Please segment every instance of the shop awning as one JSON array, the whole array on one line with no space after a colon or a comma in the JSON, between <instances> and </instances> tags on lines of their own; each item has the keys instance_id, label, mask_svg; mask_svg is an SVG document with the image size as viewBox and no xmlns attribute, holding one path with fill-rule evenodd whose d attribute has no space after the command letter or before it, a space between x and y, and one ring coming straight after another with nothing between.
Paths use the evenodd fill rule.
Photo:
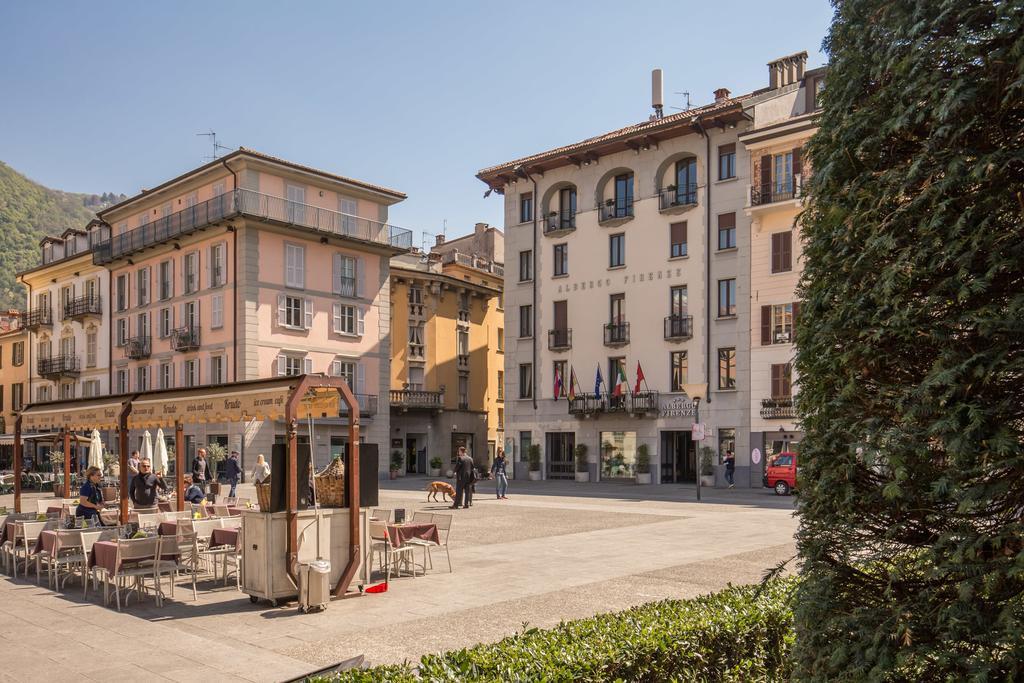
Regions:
<instances>
[{"instance_id":1,"label":"shop awning","mask_svg":"<svg viewBox=\"0 0 1024 683\"><path fill-rule=\"evenodd\" d=\"M65 428L72 431L99 429L117 429L118 420L126 399L112 400L108 397L103 399L91 400L77 400L45 403L30 405L21 412L21 427L23 431L52 431Z\"/></svg>"}]
</instances>

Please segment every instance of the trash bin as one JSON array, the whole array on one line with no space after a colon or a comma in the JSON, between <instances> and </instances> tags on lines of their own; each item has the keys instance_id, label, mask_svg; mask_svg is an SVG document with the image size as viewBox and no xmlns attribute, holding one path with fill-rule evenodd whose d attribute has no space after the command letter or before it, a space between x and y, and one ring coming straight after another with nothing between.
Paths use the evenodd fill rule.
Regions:
<instances>
[{"instance_id":1,"label":"trash bin","mask_svg":"<svg viewBox=\"0 0 1024 683\"><path fill-rule=\"evenodd\" d=\"M318 560L308 563L299 564L299 608L301 612L308 612L314 610L326 609L331 596L330 585L330 574L331 570L330 563L325 560Z\"/></svg>"}]
</instances>

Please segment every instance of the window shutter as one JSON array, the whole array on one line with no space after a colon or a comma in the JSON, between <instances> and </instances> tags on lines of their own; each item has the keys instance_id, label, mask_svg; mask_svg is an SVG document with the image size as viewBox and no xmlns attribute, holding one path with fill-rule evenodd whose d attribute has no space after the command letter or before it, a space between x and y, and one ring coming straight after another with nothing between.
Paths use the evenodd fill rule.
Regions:
<instances>
[{"instance_id":1,"label":"window shutter","mask_svg":"<svg viewBox=\"0 0 1024 683\"><path fill-rule=\"evenodd\" d=\"M771 345L771 305L765 305L761 307L761 345Z\"/></svg>"},{"instance_id":2,"label":"window shutter","mask_svg":"<svg viewBox=\"0 0 1024 683\"><path fill-rule=\"evenodd\" d=\"M284 355L277 355L277 375L282 376L286 374L287 370L286 363L286 359Z\"/></svg>"},{"instance_id":3,"label":"window shutter","mask_svg":"<svg viewBox=\"0 0 1024 683\"><path fill-rule=\"evenodd\" d=\"M792 303L792 321L793 331L792 340L795 344L795 335L798 323L799 314L800 302L797 301Z\"/></svg>"},{"instance_id":4,"label":"window shutter","mask_svg":"<svg viewBox=\"0 0 1024 683\"><path fill-rule=\"evenodd\" d=\"M790 399L792 396L792 380L791 376L792 372L792 366L790 362L782 366L782 386L783 396Z\"/></svg>"},{"instance_id":5,"label":"window shutter","mask_svg":"<svg viewBox=\"0 0 1024 683\"><path fill-rule=\"evenodd\" d=\"M201 320L201 301L197 300L195 304L194 312L195 310L194 323L195 327L200 328L202 327Z\"/></svg>"},{"instance_id":6,"label":"window shutter","mask_svg":"<svg viewBox=\"0 0 1024 683\"><path fill-rule=\"evenodd\" d=\"M357 320L356 331L359 336L363 335L365 331L364 316L364 308L360 306L356 306L356 312Z\"/></svg>"},{"instance_id":7,"label":"window shutter","mask_svg":"<svg viewBox=\"0 0 1024 683\"><path fill-rule=\"evenodd\" d=\"M788 231L780 234L781 251L780 258L780 266L782 271L788 271L792 270L792 231Z\"/></svg>"},{"instance_id":8,"label":"window shutter","mask_svg":"<svg viewBox=\"0 0 1024 683\"><path fill-rule=\"evenodd\" d=\"M355 263L355 297L363 297L364 285L363 281L365 269L364 266L364 259L361 257L357 257Z\"/></svg>"},{"instance_id":9,"label":"window shutter","mask_svg":"<svg viewBox=\"0 0 1024 683\"><path fill-rule=\"evenodd\" d=\"M781 233L771 233L771 272L776 273L781 271Z\"/></svg>"},{"instance_id":10,"label":"window shutter","mask_svg":"<svg viewBox=\"0 0 1024 683\"><path fill-rule=\"evenodd\" d=\"M354 392L358 394L364 393L365 389L365 366L361 363L356 363L356 375L355 379L356 385L354 388Z\"/></svg>"},{"instance_id":11,"label":"window shutter","mask_svg":"<svg viewBox=\"0 0 1024 683\"><path fill-rule=\"evenodd\" d=\"M306 356L303 360L303 370L304 374L310 374L313 372L312 365L312 359Z\"/></svg>"},{"instance_id":12,"label":"window shutter","mask_svg":"<svg viewBox=\"0 0 1024 683\"><path fill-rule=\"evenodd\" d=\"M772 158L770 155L764 155L761 157L760 170L760 176L761 192L767 192L770 190L771 182Z\"/></svg>"},{"instance_id":13,"label":"window shutter","mask_svg":"<svg viewBox=\"0 0 1024 683\"><path fill-rule=\"evenodd\" d=\"M340 294L342 290L341 280L342 276L342 256L338 253L333 253L332 290L334 294Z\"/></svg>"},{"instance_id":14,"label":"window shutter","mask_svg":"<svg viewBox=\"0 0 1024 683\"><path fill-rule=\"evenodd\" d=\"M341 304L337 303L334 303L332 309L332 329L334 333L341 333Z\"/></svg>"},{"instance_id":15,"label":"window shutter","mask_svg":"<svg viewBox=\"0 0 1024 683\"><path fill-rule=\"evenodd\" d=\"M283 294L278 294L278 324L282 326L287 324L286 296Z\"/></svg>"},{"instance_id":16,"label":"window shutter","mask_svg":"<svg viewBox=\"0 0 1024 683\"><path fill-rule=\"evenodd\" d=\"M313 324L313 303L312 299L303 299L304 313L304 329L311 329Z\"/></svg>"},{"instance_id":17,"label":"window shutter","mask_svg":"<svg viewBox=\"0 0 1024 683\"><path fill-rule=\"evenodd\" d=\"M802 165L801 160L801 147L797 147L792 149L792 171L794 175L801 174Z\"/></svg>"},{"instance_id":18,"label":"window shutter","mask_svg":"<svg viewBox=\"0 0 1024 683\"><path fill-rule=\"evenodd\" d=\"M295 268L297 276L297 285L303 289L305 286L304 258L305 252L304 248L300 247L295 250Z\"/></svg>"},{"instance_id":19,"label":"window shutter","mask_svg":"<svg viewBox=\"0 0 1024 683\"><path fill-rule=\"evenodd\" d=\"M771 394L772 398L779 398L783 396L781 387L782 383L782 365L776 364L771 364Z\"/></svg>"}]
</instances>

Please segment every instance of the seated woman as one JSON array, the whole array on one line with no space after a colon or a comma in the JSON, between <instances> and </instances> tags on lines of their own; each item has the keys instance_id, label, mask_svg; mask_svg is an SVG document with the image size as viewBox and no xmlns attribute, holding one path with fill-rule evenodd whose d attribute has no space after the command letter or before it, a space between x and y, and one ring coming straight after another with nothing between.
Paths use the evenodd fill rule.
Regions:
<instances>
[{"instance_id":1,"label":"seated woman","mask_svg":"<svg viewBox=\"0 0 1024 683\"><path fill-rule=\"evenodd\" d=\"M86 472L85 481L80 490L80 499L75 513L77 517L83 517L89 519L95 519L97 525L101 523L99 512L105 507L102 500L102 494L100 486L102 475L100 468L91 465Z\"/></svg>"},{"instance_id":2,"label":"seated woman","mask_svg":"<svg viewBox=\"0 0 1024 683\"><path fill-rule=\"evenodd\" d=\"M185 475L183 479L185 487L184 499L188 502L194 504L199 504L203 502L205 498L205 495L200 487L194 484L190 475Z\"/></svg>"}]
</instances>

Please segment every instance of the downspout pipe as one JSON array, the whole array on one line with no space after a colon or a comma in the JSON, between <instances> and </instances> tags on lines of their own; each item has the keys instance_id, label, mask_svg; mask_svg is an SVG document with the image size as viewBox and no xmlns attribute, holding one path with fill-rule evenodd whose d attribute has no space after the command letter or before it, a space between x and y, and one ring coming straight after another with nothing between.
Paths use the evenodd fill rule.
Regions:
<instances>
[{"instance_id":1,"label":"downspout pipe","mask_svg":"<svg viewBox=\"0 0 1024 683\"><path fill-rule=\"evenodd\" d=\"M532 318L531 322L532 342L531 385L532 405L535 412L538 408L537 393L538 387L537 383L538 329L537 283L538 279L538 223L537 219L538 205L538 190L536 180L521 166L517 166L515 170L516 175L530 181L533 187L532 228L532 256L531 261L532 301L531 312Z\"/></svg>"},{"instance_id":2,"label":"downspout pipe","mask_svg":"<svg viewBox=\"0 0 1024 683\"><path fill-rule=\"evenodd\" d=\"M710 340L712 300L711 252L712 226L711 196L712 190L711 175L712 171L711 162L711 146L710 135L698 118L694 118L693 124L706 141L705 168L705 211L706 215L705 256L706 299L705 304L705 376L708 387L704 401L708 404L712 403L711 392L711 345Z\"/></svg>"},{"instance_id":3,"label":"downspout pipe","mask_svg":"<svg viewBox=\"0 0 1024 683\"><path fill-rule=\"evenodd\" d=\"M232 294L233 298L233 336L232 334L233 356L232 378L234 382L238 382L238 336L238 269L237 230L233 230L232 246L233 258ZM232 194L235 199L235 211L239 211L240 199L237 173L228 165L227 160L222 158L220 163L232 174L233 180ZM244 437L242 447L244 452Z\"/></svg>"}]
</instances>

